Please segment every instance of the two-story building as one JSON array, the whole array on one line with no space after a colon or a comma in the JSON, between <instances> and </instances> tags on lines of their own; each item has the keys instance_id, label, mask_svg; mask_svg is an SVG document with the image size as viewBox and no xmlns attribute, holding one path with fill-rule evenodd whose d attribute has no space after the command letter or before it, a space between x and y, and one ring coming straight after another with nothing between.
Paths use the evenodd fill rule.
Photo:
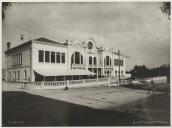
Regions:
<instances>
[{"instance_id":1,"label":"two-story building","mask_svg":"<svg viewBox=\"0 0 172 128\"><path fill-rule=\"evenodd\" d=\"M32 40L31 40L13 48L10 48L10 43L7 44L7 51L5 51L6 73L6 81L17 81L21 82L28 81L32 82L37 81L57 81L72 80L92 78L99 77L114 77L119 78L117 77L125 78L126 64L126 56L118 54L117 50L104 48L102 47L97 47L95 40L91 38L85 41L71 41L67 40L65 43L61 43L54 41L42 37Z\"/></svg>"}]
</instances>

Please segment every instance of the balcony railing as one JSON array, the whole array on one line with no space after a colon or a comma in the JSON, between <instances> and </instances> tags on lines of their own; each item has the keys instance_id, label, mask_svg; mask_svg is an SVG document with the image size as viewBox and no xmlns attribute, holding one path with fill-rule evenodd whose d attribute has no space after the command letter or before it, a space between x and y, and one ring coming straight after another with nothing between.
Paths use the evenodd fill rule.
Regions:
<instances>
[{"instance_id":1,"label":"balcony railing","mask_svg":"<svg viewBox=\"0 0 172 128\"><path fill-rule=\"evenodd\" d=\"M90 64L89 63L88 68L102 68L104 66L102 65L96 65Z\"/></svg>"},{"instance_id":2,"label":"balcony railing","mask_svg":"<svg viewBox=\"0 0 172 128\"><path fill-rule=\"evenodd\" d=\"M73 69L85 69L85 65L83 64L72 64L71 67Z\"/></svg>"}]
</instances>

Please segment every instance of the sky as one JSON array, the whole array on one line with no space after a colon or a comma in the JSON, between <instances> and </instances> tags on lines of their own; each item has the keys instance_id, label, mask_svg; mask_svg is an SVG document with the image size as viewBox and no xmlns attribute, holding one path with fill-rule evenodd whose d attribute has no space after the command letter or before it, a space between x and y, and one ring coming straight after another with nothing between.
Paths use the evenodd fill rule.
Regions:
<instances>
[{"instance_id":1,"label":"sky","mask_svg":"<svg viewBox=\"0 0 172 128\"><path fill-rule=\"evenodd\" d=\"M163 3L159 2L98 2L86 2L88 3L80 2L69 2L65 3L61 2L51 3L12 3L12 6L7 9L5 14L6 14L5 20L2 21L2 67L4 67L4 50L6 50L6 43L11 41L11 47L21 44L29 39L33 39L41 37L45 37L56 41L62 43L66 42L66 39L71 40L79 40L83 41L91 37L95 39L98 46L102 46L110 48L114 47L114 49L119 50L126 55L130 57L126 59L127 70L132 69L136 65L145 65L150 68L155 67L161 66L163 64L170 64L170 22L165 14L161 12L160 7ZM20 34L24 34L24 39L22 42L20 39Z\"/></svg>"}]
</instances>

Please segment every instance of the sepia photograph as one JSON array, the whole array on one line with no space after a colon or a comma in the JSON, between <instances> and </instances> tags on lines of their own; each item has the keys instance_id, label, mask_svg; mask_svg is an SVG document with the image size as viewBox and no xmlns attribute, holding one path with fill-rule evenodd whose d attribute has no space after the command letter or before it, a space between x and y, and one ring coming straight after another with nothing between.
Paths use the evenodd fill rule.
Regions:
<instances>
[{"instance_id":1,"label":"sepia photograph","mask_svg":"<svg viewBox=\"0 0 172 128\"><path fill-rule=\"evenodd\" d=\"M171 11L171 2L167 1L141 2L80 2L11 2L1 2L2 14L2 43L1 47L2 73L1 83L2 87L2 100L1 104L2 108L2 127L37 127L54 126L58 127L63 126L109 126L113 127L122 126L126 127L149 126L171 126L170 115L170 33Z\"/></svg>"}]
</instances>

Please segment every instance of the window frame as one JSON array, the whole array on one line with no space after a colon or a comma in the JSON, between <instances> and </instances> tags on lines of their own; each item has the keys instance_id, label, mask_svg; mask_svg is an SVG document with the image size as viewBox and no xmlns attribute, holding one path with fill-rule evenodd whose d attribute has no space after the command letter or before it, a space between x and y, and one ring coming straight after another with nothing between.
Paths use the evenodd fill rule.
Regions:
<instances>
[{"instance_id":1,"label":"window frame","mask_svg":"<svg viewBox=\"0 0 172 128\"><path fill-rule=\"evenodd\" d=\"M39 56L38 60L40 63L45 62L45 51L43 50L39 50L38 53L39 51L38 55L39 53L38 58ZM42 61L40 61L40 55L41 51L43 53L42 56Z\"/></svg>"},{"instance_id":2,"label":"window frame","mask_svg":"<svg viewBox=\"0 0 172 128\"><path fill-rule=\"evenodd\" d=\"M56 56L54 51L51 51L51 63L55 63L56 59Z\"/></svg>"},{"instance_id":3,"label":"window frame","mask_svg":"<svg viewBox=\"0 0 172 128\"><path fill-rule=\"evenodd\" d=\"M61 63L65 64L63 63L65 63L66 56L65 58L66 54L65 53L61 53Z\"/></svg>"},{"instance_id":4,"label":"window frame","mask_svg":"<svg viewBox=\"0 0 172 128\"><path fill-rule=\"evenodd\" d=\"M45 51L45 63L50 63L50 51ZM47 53L47 54L46 55L46 53Z\"/></svg>"},{"instance_id":5,"label":"window frame","mask_svg":"<svg viewBox=\"0 0 172 128\"><path fill-rule=\"evenodd\" d=\"M57 52L55 53L56 57L56 61L55 59L56 63L61 63L61 53L59 52ZM57 61L58 60L60 61Z\"/></svg>"}]
</instances>

